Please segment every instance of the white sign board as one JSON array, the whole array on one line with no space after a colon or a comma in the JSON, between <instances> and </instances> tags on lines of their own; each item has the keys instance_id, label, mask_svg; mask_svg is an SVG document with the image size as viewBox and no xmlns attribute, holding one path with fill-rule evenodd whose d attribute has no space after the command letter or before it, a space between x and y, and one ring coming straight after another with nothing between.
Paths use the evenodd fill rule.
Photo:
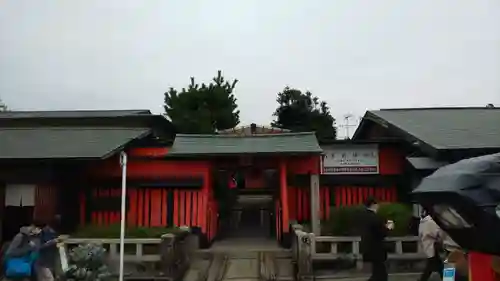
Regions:
<instances>
[{"instance_id":1,"label":"white sign board","mask_svg":"<svg viewBox=\"0 0 500 281\"><path fill-rule=\"evenodd\" d=\"M335 145L327 147L323 147L324 152L322 170L323 174L379 174L379 158L378 147L376 144L372 145L358 145L354 144L352 145Z\"/></svg>"}]
</instances>

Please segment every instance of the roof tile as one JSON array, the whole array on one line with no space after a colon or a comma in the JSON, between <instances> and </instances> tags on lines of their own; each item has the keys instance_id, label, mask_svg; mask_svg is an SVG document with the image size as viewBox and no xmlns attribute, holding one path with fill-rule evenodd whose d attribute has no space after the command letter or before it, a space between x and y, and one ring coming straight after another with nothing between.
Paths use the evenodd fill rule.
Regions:
<instances>
[{"instance_id":1,"label":"roof tile","mask_svg":"<svg viewBox=\"0 0 500 281\"><path fill-rule=\"evenodd\" d=\"M61 158L101 158L106 156L115 151L134 139L144 136L151 131L147 128L105 128L101 127L97 128L81 127L41 127L37 128L0 128L0 159L38 159Z\"/></svg>"},{"instance_id":2,"label":"roof tile","mask_svg":"<svg viewBox=\"0 0 500 281\"><path fill-rule=\"evenodd\" d=\"M500 148L500 108L454 108L449 108L392 109L373 111L368 112L379 118L406 132L411 135L437 149L461 149L484 148Z\"/></svg>"},{"instance_id":3,"label":"roof tile","mask_svg":"<svg viewBox=\"0 0 500 281\"><path fill-rule=\"evenodd\" d=\"M213 155L218 154L222 155L239 154L272 154L315 153L321 153L322 151L318 143L314 133L285 133L281 134L274 134L247 136L219 135L177 135L172 148L168 154L174 156L207 155Z\"/></svg>"}]
</instances>

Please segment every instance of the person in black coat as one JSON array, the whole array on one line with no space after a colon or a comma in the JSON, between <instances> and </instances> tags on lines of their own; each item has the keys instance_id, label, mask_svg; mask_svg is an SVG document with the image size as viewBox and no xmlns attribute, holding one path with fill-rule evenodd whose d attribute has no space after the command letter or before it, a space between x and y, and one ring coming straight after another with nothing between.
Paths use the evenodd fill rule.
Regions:
<instances>
[{"instance_id":1,"label":"person in black coat","mask_svg":"<svg viewBox=\"0 0 500 281\"><path fill-rule=\"evenodd\" d=\"M363 257L363 261L371 264L371 277L367 280L372 281L388 281L388 275L385 263L387 259L387 252L384 241L389 230L393 228L393 222L387 222L377 214L378 207L378 203L375 198L370 197L365 202L366 211L365 211L362 230L361 243L361 252Z\"/></svg>"}]
</instances>

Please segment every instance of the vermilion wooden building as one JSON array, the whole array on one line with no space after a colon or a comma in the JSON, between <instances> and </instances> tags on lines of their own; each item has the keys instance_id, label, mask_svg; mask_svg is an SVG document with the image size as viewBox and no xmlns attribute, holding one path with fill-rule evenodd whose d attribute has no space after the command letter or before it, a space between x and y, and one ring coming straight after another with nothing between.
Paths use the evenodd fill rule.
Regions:
<instances>
[{"instance_id":1,"label":"vermilion wooden building","mask_svg":"<svg viewBox=\"0 0 500 281\"><path fill-rule=\"evenodd\" d=\"M123 150L129 155L127 181L127 222L129 226L164 227L187 225L196 228L204 242L210 242L224 229L225 200L217 190L225 190L229 177L238 173L238 198L248 203L233 206L238 214L238 228L259 228L281 240L287 240L289 220L307 221L327 218L332 206L359 204L370 194L386 201L394 201L404 197L406 183L403 174L404 155L395 141L336 141L319 144L313 133L291 133L284 130L253 125L224 131L217 135L177 135L174 141L172 125L163 117L153 115L148 111L134 111L18 112L0 113L0 181L4 197L3 222L6 238L12 235L24 220L9 221L9 212L23 213L25 223L31 217L47 218L57 213L62 214L64 224L70 231L79 225L92 224L110 225L119 222L121 171L117 154ZM258 226L247 224L255 220L251 214L261 214ZM313 230L319 233L319 226L313 223Z\"/></svg>"},{"instance_id":2,"label":"vermilion wooden building","mask_svg":"<svg viewBox=\"0 0 500 281\"><path fill-rule=\"evenodd\" d=\"M0 112L0 218L2 222L3 239L9 239L18 232L20 226L24 225L33 219L49 219L57 213L62 214L63 222L70 230L77 226L79 214L78 208L80 190L99 190L109 184L114 187L116 183L88 183L88 171L98 169L99 165L114 158L120 151L135 147L167 146L162 140L173 140L173 129L171 123L162 116L155 116L148 110L113 110L109 111L58 111L36 112Z\"/></svg>"},{"instance_id":3,"label":"vermilion wooden building","mask_svg":"<svg viewBox=\"0 0 500 281\"><path fill-rule=\"evenodd\" d=\"M163 226L186 225L194 227L209 243L215 236L219 227L219 204L215 188L225 188L230 174L237 171L243 172L263 185L251 188L250 195L268 195L270 200L262 203L259 210L265 212L266 217L273 217L268 223L274 225L272 231L280 238L288 232L290 213L288 193L288 175L303 175L309 178L319 175L319 157L321 150L313 133L286 133L282 134L245 136L221 135L177 135L172 148L132 148L127 152L131 157L128 166L128 208L127 221L129 225L152 226ZM92 170L91 178L95 185L100 183L101 187L93 191L85 190L86 194L81 195L81 221L106 224L119 222L118 204L120 199L119 185L103 189L102 183L107 181L117 183L121 176L121 171L117 159L101 162L99 168ZM98 206L94 203L99 200L107 200ZM263 175L264 170L268 171L268 176ZM114 204L106 203L115 200Z\"/></svg>"},{"instance_id":4,"label":"vermilion wooden building","mask_svg":"<svg viewBox=\"0 0 500 281\"><path fill-rule=\"evenodd\" d=\"M467 158L488 154L500 152L500 127L497 123L500 119L500 108L488 106L484 107L413 108L389 109L367 111L353 137L354 142L379 142L390 141L398 144L398 150L400 155L399 166L404 177L406 190L411 190L419 184L422 178L430 174L441 166ZM399 198L406 201L411 198ZM418 208L414 212L418 216Z\"/></svg>"},{"instance_id":5,"label":"vermilion wooden building","mask_svg":"<svg viewBox=\"0 0 500 281\"><path fill-rule=\"evenodd\" d=\"M410 180L409 189L416 187L424 176L428 175L441 166L467 158L500 152L500 108L489 105L485 107L414 108L398 109L391 109L368 111L365 115L353 138L357 141L397 141L400 145L400 150L404 155L404 173L406 178ZM493 271L492 266L498 271L498 258L486 254L469 252L468 256L469 262L469 281L489 281L498 280L498 274Z\"/></svg>"}]
</instances>

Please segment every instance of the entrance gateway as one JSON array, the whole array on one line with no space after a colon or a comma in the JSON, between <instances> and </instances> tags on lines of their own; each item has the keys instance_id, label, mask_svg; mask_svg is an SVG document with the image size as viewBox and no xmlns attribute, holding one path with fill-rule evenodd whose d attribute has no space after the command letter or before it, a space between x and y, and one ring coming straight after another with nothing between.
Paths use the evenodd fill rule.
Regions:
<instances>
[{"instance_id":1,"label":"entrance gateway","mask_svg":"<svg viewBox=\"0 0 500 281\"><path fill-rule=\"evenodd\" d=\"M207 189L209 201L216 206L218 213L217 240L222 240L247 239L258 237L263 238L272 238L284 245L289 245L289 231L290 211L288 191L289 187L289 179L298 176L303 179L308 178L308 182L315 188L311 189L311 206L312 221L320 221L313 216L319 213L319 204L314 204L314 200L318 200L319 194L319 187L320 159L322 151L317 141L315 134L311 132L301 133L257 131L254 126L248 133L242 132L226 133L215 135L177 135L168 156L173 158L206 161L211 161L211 179ZM313 228L317 228L313 222Z\"/></svg>"},{"instance_id":2,"label":"entrance gateway","mask_svg":"<svg viewBox=\"0 0 500 281\"><path fill-rule=\"evenodd\" d=\"M319 204L314 204L314 200L319 200L319 159L322 152L314 133L294 133L263 130L258 132L256 126L215 135L177 135L168 156L183 159L211 161L211 179L207 189L210 206L215 205L218 211L218 223L214 242L207 251L209 257L199 257L193 261L188 276L199 276L201 272L206 272L206 280L293 280L293 272L290 251L279 247L279 244L286 246L290 244L289 227L290 215L290 209L295 207L288 196L289 178L298 176L302 178L307 177L312 185L311 219L319 222ZM319 223L315 223L312 228L319 228Z\"/></svg>"}]
</instances>

